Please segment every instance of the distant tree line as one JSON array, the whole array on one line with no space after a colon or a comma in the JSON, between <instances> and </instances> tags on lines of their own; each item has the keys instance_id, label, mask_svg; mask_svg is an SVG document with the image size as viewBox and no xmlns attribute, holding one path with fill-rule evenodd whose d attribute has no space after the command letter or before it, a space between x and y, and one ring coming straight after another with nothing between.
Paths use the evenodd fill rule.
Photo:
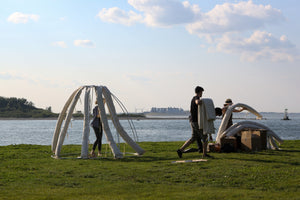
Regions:
<instances>
[{"instance_id":1,"label":"distant tree line","mask_svg":"<svg viewBox=\"0 0 300 200\"><path fill-rule=\"evenodd\" d=\"M55 113L52 112L52 110L51 106L44 108L46 109L36 108L34 105L34 103L24 98L18 98L12 97L8 98L0 96L0 118L43 118L58 117L59 114ZM117 116L122 117L137 117L141 118L145 116L142 114L120 114ZM73 112L72 117L77 118L83 118L84 114L80 111L78 111L74 113ZM109 118L111 117L108 113L107 117Z\"/></svg>"},{"instance_id":2,"label":"distant tree line","mask_svg":"<svg viewBox=\"0 0 300 200\"><path fill-rule=\"evenodd\" d=\"M36 108L32 102L24 98L20 98L10 97L11 98L0 97L0 118L39 118L56 117L59 115L55 113L52 113L51 108L52 107L49 107L45 109Z\"/></svg>"}]
</instances>

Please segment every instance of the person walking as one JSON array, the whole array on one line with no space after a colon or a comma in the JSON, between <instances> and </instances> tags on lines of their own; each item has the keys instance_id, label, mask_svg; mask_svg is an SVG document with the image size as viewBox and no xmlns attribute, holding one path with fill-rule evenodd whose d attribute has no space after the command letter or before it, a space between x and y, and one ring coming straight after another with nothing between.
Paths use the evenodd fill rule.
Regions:
<instances>
[{"instance_id":1,"label":"person walking","mask_svg":"<svg viewBox=\"0 0 300 200\"><path fill-rule=\"evenodd\" d=\"M100 116L100 114L97 100L95 103L96 105L93 110L93 119L91 123L92 128L93 128L95 133L96 139L93 145L91 153L90 153L92 157L95 157L95 150L98 145L98 156L101 156L102 137L103 133L102 124Z\"/></svg>"},{"instance_id":2,"label":"person walking","mask_svg":"<svg viewBox=\"0 0 300 200\"><path fill-rule=\"evenodd\" d=\"M200 152L202 149L203 155L203 157L212 157L208 155L206 147L208 136L203 134L203 129L200 129L198 123L198 105L201 105L202 102L201 99L204 89L198 85L195 89L195 96L192 98L190 106L190 122L192 130L192 137L183 144L181 148L177 150L177 155L178 153L179 158L181 158L185 148L195 141L197 142L198 148Z\"/></svg>"}]
</instances>

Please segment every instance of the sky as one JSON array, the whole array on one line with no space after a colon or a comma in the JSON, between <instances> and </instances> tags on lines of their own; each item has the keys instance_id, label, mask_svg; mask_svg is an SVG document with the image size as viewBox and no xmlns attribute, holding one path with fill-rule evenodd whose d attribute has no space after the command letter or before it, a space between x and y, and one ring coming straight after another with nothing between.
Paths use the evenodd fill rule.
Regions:
<instances>
[{"instance_id":1,"label":"sky","mask_svg":"<svg viewBox=\"0 0 300 200\"><path fill-rule=\"evenodd\" d=\"M231 98L234 103L245 103L260 112L283 112L286 107L290 112L300 112L300 70L299 66L300 26L298 19L300 19L300 0L254 0L250 1L226 0L112 0L108 1L100 0L1 0L0 12L0 96L23 98L33 102L36 107L45 108L50 106L54 112L60 112L68 98L74 90L83 85L106 85L110 91L120 99L130 112L148 111L153 107L178 107L187 110L194 95L194 88L198 85L204 88L203 97L213 99L215 106L221 107L227 98ZM77 110L83 102L83 95Z\"/></svg>"}]
</instances>

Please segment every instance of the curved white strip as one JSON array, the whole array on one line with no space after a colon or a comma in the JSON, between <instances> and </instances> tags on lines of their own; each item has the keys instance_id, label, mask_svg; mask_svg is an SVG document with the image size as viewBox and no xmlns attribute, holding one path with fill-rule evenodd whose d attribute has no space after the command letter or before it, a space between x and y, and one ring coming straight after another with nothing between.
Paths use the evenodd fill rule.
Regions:
<instances>
[{"instance_id":1,"label":"curved white strip","mask_svg":"<svg viewBox=\"0 0 300 200\"><path fill-rule=\"evenodd\" d=\"M108 142L113 153L115 158L122 158L123 156L116 144L114 140L109 127L107 118L104 105L102 96L103 88L101 87L95 86L97 100L100 112L101 119L104 131ZM106 100L107 104L109 100Z\"/></svg>"},{"instance_id":2,"label":"curved white strip","mask_svg":"<svg viewBox=\"0 0 300 200\"><path fill-rule=\"evenodd\" d=\"M113 123L116 128L118 132L126 142L128 144L140 155L144 154L145 152L138 144L133 141L131 137L128 136L128 135L121 125L117 116L116 112L115 107L112 100L110 91L106 88L108 87L103 86L103 94L106 100L107 106L110 112Z\"/></svg>"},{"instance_id":3,"label":"curved white strip","mask_svg":"<svg viewBox=\"0 0 300 200\"><path fill-rule=\"evenodd\" d=\"M229 106L224 116L220 126L218 132L216 139L216 141L220 141L220 137L223 132L225 131L230 117L233 111L236 107L242 107L247 110L253 114L257 116L258 119L261 119L262 117L256 110L249 106L245 104L239 103L238 103L231 106Z\"/></svg>"},{"instance_id":4,"label":"curved white strip","mask_svg":"<svg viewBox=\"0 0 300 200\"><path fill-rule=\"evenodd\" d=\"M233 136L245 129L263 129L267 130L267 137L269 138L267 141L267 147L269 148L273 148L278 149L278 147L274 139L280 144L283 143L283 140L276 134L270 129L266 126L262 124L256 122L250 121L241 121L243 122L239 122L233 125L228 129L219 137L220 139L226 136ZM217 143L220 143L220 141L217 141Z\"/></svg>"},{"instance_id":5,"label":"curved white strip","mask_svg":"<svg viewBox=\"0 0 300 200\"><path fill-rule=\"evenodd\" d=\"M81 158L85 159L88 158L88 141L90 130L90 123L89 125L90 119L90 87L86 87L84 102L84 123L83 130L82 143L81 154Z\"/></svg>"},{"instance_id":6,"label":"curved white strip","mask_svg":"<svg viewBox=\"0 0 300 200\"><path fill-rule=\"evenodd\" d=\"M57 146L57 142L61 128L62 123L66 115L66 112L70 105L73 99L76 94L82 87L79 87L78 89L73 92L65 104L60 114L59 115L55 130L53 136L51 148L52 151L55 152Z\"/></svg>"},{"instance_id":7,"label":"curved white strip","mask_svg":"<svg viewBox=\"0 0 300 200\"><path fill-rule=\"evenodd\" d=\"M64 126L62 130L59 135L58 142L55 152L55 156L58 157L60 156L60 153L64 140L69 124L75 107L83 89L85 88L83 87L81 87L77 92L72 102L66 117L66 119L64 123Z\"/></svg>"},{"instance_id":8,"label":"curved white strip","mask_svg":"<svg viewBox=\"0 0 300 200\"><path fill-rule=\"evenodd\" d=\"M248 125L252 126L250 125L256 126L261 129L264 129L268 131L268 135L272 136L279 144L282 144L283 142L283 140L275 133L268 127L262 124L252 121L244 121L237 123L240 125L245 125L250 126Z\"/></svg>"},{"instance_id":9,"label":"curved white strip","mask_svg":"<svg viewBox=\"0 0 300 200\"><path fill-rule=\"evenodd\" d=\"M270 137L270 143L272 147L272 149L279 149L274 139L274 137Z\"/></svg>"}]
</instances>

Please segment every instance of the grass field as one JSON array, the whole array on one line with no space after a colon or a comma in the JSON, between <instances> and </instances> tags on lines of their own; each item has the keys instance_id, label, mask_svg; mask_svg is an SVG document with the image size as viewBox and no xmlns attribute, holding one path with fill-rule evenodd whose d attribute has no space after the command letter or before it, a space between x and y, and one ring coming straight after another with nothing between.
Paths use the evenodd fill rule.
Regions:
<instances>
[{"instance_id":1,"label":"grass field","mask_svg":"<svg viewBox=\"0 0 300 200\"><path fill-rule=\"evenodd\" d=\"M220 199L224 200L235 199L239 200L244 199L300 199L299 187L300 183L300 140L296 141L286 141L281 146L282 150L278 151L269 150L255 153L210 153L215 158L209 158L207 162L173 164L172 161L180 160L177 156L176 151L183 142L145 142L139 143L147 152L142 157L127 157L123 159L117 160L111 158L91 159L84 160L76 159L77 154L65 159L55 159L51 158L50 146L28 145L13 145L0 147L0 199L85 199L204 199ZM63 147L63 153L80 152L81 146L67 145ZM184 159L200 159L200 154L196 153L184 154Z\"/></svg>"}]
</instances>

